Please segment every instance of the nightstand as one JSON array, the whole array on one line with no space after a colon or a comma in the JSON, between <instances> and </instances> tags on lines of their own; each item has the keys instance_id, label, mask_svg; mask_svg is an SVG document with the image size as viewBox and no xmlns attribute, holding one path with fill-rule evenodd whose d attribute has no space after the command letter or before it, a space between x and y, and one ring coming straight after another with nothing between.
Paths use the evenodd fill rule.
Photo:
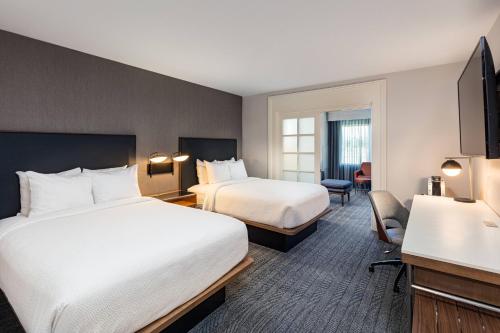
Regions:
<instances>
[{"instance_id":1,"label":"nightstand","mask_svg":"<svg viewBox=\"0 0 500 333\"><path fill-rule=\"evenodd\" d=\"M195 208L197 204L196 194L191 192L185 191L174 191L172 192L163 193L159 194L151 195L149 196L151 197L162 200L162 201L176 204L184 206L189 207Z\"/></svg>"}]
</instances>

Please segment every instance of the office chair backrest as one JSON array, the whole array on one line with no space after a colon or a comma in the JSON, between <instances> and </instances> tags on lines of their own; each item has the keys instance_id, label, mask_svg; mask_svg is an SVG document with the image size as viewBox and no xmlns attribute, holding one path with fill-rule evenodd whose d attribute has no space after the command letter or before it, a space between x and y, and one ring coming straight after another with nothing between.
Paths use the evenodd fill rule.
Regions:
<instances>
[{"instance_id":1,"label":"office chair backrest","mask_svg":"<svg viewBox=\"0 0 500 333\"><path fill-rule=\"evenodd\" d=\"M380 239L391 244L390 238L386 231L384 220L390 219L398 221L405 230L409 216L409 212L399 201L394 195L387 191L370 191L368 195L374 211L376 220L378 234Z\"/></svg>"}]
</instances>

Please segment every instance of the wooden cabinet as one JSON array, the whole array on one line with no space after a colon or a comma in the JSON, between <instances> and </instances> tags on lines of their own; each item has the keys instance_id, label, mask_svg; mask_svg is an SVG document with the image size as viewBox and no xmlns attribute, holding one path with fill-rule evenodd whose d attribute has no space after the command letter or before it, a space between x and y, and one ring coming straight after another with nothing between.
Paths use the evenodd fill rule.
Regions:
<instances>
[{"instance_id":1,"label":"wooden cabinet","mask_svg":"<svg viewBox=\"0 0 500 333\"><path fill-rule=\"evenodd\" d=\"M413 294L413 310L412 331L420 333L445 332L500 332L500 287L492 283L474 279L473 275L469 277L459 276L424 267L413 265L411 269L411 286ZM406 261L414 262L411 257L406 256ZM443 266L435 266L436 270Z\"/></svg>"},{"instance_id":2,"label":"wooden cabinet","mask_svg":"<svg viewBox=\"0 0 500 333\"><path fill-rule=\"evenodd\" d=\"M497 313L441 297L417 290L414 296L414 303L412 331L421 333L446 332L489 332L493 333L500 332L500 318Z\"/></svg>"}]
</instances>

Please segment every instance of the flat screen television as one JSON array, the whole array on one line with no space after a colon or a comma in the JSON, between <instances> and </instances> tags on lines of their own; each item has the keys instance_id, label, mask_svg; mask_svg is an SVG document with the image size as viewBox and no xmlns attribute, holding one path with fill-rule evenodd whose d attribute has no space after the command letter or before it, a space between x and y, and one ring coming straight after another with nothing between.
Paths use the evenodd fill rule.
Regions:
<instances>
[{"instance_id":1,"label":"flat screen television","mask_svg":"<svg viewBox=\"0 0 500 333\"><path fill-rule=\"evenodd\" d=\"M481 37L479 42L475 49L458 81L459 111L460 133L460 143L462 155L471 156L486 156L486 158L500 158L500 121L499 108L500 102L498 96L496 75L492 55L485 37Z\"/></svg>"}]
</instances>

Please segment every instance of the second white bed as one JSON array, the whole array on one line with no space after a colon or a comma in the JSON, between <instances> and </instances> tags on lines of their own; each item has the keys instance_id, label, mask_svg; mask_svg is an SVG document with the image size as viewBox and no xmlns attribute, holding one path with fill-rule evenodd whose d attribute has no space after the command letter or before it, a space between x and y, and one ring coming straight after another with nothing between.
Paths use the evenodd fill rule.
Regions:
<instances>
[{"instance_id":1,"label":"second white bed","mask_svg":"<svg viewBox=\"0 0 500 333\"><path fill-rule=\"evenodd\" d=\"M250 177L242 180L232 180L214 184L196 185L191 187L187 190L195 193L199 196L203 196L203 209L229 215L240 219L269 225L279 228L295 228L315 218L329 207L329 195L325 187L315 184L265 179Z\"/></svg>"}]
</instances>

